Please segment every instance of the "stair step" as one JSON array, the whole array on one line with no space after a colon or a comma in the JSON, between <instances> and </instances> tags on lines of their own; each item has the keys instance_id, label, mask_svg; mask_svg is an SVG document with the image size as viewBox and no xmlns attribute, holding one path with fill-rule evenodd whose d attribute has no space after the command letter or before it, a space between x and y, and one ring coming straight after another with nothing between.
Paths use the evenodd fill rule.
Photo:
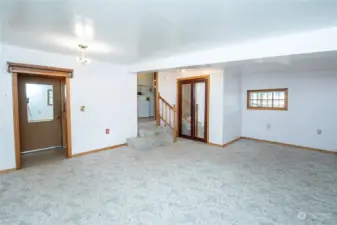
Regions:
<instances>
[{"instance_id":1,"label":"stair step","mask_svg":"<svg viewBox=\"0 0 337 225\"><path fill-rule=\"evenodd\" d=\"M146 128L140 128L138 132L138 136L141 137L151 137L159 135L163 133L163 129L160 127L158 127L154 126L156 127Z\"/></svg>"},{"instance_id":2,"label":"stair step","mask_svg":"<svg viewBox=\"0 0 337 225\"><path fill-rule=\"evenodd\" d=\"M158 126L152 125L154 126L144 126L139 128L138 132L138 136L141 137L151 137L163 134L168 134L173 135L173 131L170 127L166 126Z\"/></svg>"}]
</instances>

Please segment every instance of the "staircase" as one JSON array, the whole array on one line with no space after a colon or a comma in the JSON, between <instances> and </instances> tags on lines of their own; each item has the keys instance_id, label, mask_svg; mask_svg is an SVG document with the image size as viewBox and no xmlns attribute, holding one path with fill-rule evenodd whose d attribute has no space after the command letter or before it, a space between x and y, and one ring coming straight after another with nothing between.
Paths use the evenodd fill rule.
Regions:
<instances>
[{"instance_id":1,"label":"staircase","mask_svg":"<svg viewBox=\"0 0 337 225\"><path fill-rule=\"evenodd\" d=\"M138 137L136 138L129 138L127 141L127 145L132 148L143 151L146 150L150 150L157 147L171 145L174 143L172 137L172 130L166 126L156 126L156 121L152 121L148 122L145 122L139 123Z\"/></svg>"},{"instance_id":2,"label":"staircase","mask_svg":"<svg viewBox=\"0 0 337 225\"><path fill-rule=\"evenodd\" d=\"M129 138L127 141L128 146L138 150L146 150L161 146L169 145L177 142L177 137L178 125L177 120L178 116L176 107L171 105L157 92L156 99L156 121L144 122L139 123L138 136L137 138Z\"/></svg>"}]
</instances>

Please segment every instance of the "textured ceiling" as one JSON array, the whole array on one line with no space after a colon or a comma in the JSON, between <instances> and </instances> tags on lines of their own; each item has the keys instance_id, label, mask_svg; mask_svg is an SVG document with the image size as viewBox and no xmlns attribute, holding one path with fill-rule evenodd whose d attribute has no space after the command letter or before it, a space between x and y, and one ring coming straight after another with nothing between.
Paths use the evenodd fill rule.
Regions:
<instances>
[{"instance_id":1,"label":"textured ceiling","mask_svg":"<svg viewBox=\"0 0 337 225\"><path fill-rule=\"evenodd\" d=\"M88 57L120 64L128 64L159 57L164 57L235 44L254 40L312 30L337 26L337 1L331 0L209 0L119 0L0 0L0 17L2 24L3 42L24 47L66 54L78 55L77 44L84 43L89 44ZM79 28L85 28L81 33Z\"/></svg>"}]
</instances>

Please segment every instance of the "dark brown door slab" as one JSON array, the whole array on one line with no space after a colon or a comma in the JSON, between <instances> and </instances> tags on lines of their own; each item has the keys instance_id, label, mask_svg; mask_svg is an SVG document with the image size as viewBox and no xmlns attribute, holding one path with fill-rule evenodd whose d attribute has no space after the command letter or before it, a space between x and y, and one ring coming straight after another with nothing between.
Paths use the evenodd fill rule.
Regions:
<instances>
[{"instance_id":1,"label":"dark brown door slab","mask_svg":"<svg viewBox=\"0 0 337 225\"><path fill-rule=\"evenodd\" d=\"M21 152L60 146L62 146L62 115L61 102L62 104L61 95L61 79L57 78L40 77L28 75L20 75L18 79L19 115Z\"/></svg>"}]
</instances>

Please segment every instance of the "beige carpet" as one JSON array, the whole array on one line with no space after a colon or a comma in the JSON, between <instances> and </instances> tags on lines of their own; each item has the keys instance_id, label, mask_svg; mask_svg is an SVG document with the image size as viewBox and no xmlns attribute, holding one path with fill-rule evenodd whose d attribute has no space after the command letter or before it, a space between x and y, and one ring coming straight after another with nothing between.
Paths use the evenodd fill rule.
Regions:
<instances>
[{"instance_id":1,"label":"beige carpet","mask_svg":"<svg viewBox=\"0 0 337 225\"><path fill-rule=\"evenodd\" d=\"M174 225L178 224L255 225L267 224L332 225L337 224L337 156L328 154L307 151L244 140L238 142L225 149L182 140L174 147L162 147L147 151L137 151L126 147L67 160L63 160L32 166L26 169L6 175L0 175L0 224L11 225L52 225L56 224L115 225Z\"/></svg>"}]
</instances>

